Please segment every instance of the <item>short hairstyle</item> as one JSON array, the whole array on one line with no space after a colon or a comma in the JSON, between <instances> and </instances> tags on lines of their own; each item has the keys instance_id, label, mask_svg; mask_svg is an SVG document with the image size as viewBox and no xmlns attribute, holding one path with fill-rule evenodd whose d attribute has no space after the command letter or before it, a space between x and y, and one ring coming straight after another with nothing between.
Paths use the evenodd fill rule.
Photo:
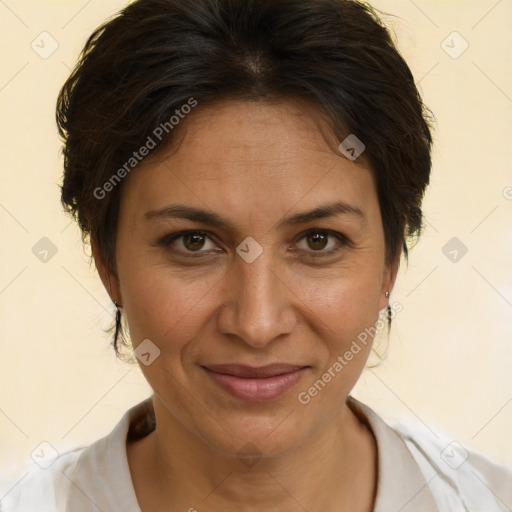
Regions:
<instances>
[{"instance_id":1,"label":"short hairstyle","mask_svg":"<svg viewBox=\"0 0 512 512\"><path fill-rule=\"evenodd\" d=\"M275 101L301 100L317 109L330 123L332 133L339 142L352 133L366 145L361 161L368 162L376 180L386 246L386 259L391 262L403 249L407 257L407 241L418 236L422 227L421 201L430 178L432 137L430 131L431 114L423 103L409 68L395 46L388 30L370 4L355 0L136 0L95 30L89 38L73 71L59 93L56 114L59 132L63 141L64 173L61 195L63 205L78 221L84 240L89 236L96 241L103 261L115 272L115 244L123 176L135 165L126 166L134 151L146 144L150 136L156 144L152 156L173 141L172 119L192 100L199 107L220 100ZM161 126L157 142L154 132Z\"/></svg>"}]
</instances>

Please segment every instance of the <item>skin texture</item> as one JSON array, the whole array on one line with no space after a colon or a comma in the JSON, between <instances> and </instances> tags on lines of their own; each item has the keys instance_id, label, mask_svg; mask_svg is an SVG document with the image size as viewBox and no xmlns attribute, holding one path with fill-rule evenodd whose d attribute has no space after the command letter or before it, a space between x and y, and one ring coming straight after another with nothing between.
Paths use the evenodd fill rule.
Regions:
<instances>
[{"instance_id":1,"label":"skin texture","mask_svg":"<svg viewBox=\"0 0 512 512\"><path fill-rule=\"evenodd\" d=\"M388 301L384 293L393 287L398 263L386 264L384 236L374 177L364 162L352 162L333 151L319 131L323 121L314 111L293 103L229 102L197 107L179 126L180 143L166 152L142 163L123 183L116 251L117 276L103 264L93 240L93 252L100 275L112 298L123 306L134 348L148 338L162 351L152 364L140 367L153 390L157 428L151 435L127 446L133 481L142 512L165 510L269 510L289 511L372 510L376 483L376 445L371 433L346 406L346 399L362 372L370 350L370 343L305 406L298 401L298 393L307 390L349 347L358 334L374 324ZM279 361L309 367L298 383L284 395L266 403L249 403L233 397L214 383L201 365L231 363L261 366ZM214 212L233 225L231 229L184 219L154 217L148 220L144 214L178 203ZM342 200L364 214L345 213L292 226L278 226L285 217ZM204 246L181 238L165 246L158 241L182 230L207 230ZM264 251L254 262L248 264L235 250L248 237L252 237ZM319 243L308 230L329 230L343 234L349 242L343 245L334 235ZM260 455L251 467L236 454L252 445Z\"/></svg>"}]
</instances>

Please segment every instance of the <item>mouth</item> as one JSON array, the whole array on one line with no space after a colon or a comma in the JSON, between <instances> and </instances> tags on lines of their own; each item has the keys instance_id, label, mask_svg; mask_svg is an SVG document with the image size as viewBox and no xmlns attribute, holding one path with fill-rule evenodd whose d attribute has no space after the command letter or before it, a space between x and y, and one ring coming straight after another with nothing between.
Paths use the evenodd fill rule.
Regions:
<instances>
[{"instance_id":1,"label":"mouth","mask_svg":"<svg viewBox=\"0 0 512 512\"><path fill-rule=\"evenodd\" d=\"M259 403L274 400L282 396L297 384L309 367L279 363L257 367L235 364L210 365L201 367L214 382L222 389L234 397L247 402Z\"/></svg>"}]
</instances>

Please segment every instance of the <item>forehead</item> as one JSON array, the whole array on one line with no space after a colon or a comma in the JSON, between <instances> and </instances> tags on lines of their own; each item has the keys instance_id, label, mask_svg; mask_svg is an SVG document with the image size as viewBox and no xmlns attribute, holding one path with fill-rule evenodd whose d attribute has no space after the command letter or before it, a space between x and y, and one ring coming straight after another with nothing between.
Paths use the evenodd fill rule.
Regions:
<instances>
[{"instance_id":1,"label":"forehead","mask_svg":"<svg viewBox=\"0 0 512 512\"><path fill-rule=\"evenodd\" d=\"M330 128L319 112L306 104L293 102L275 103L240 101L223 101L198 108L185 118L178 127L174 143L155 160L162 161L167 156L175 155L174 163L192 160L199 165L195 177L203 177L200 172L216 167L219 173L235 177L250 178L238 172L238 168L247 169L260 169L259 176L268 168L277 166L282 172L297 168L303 162L323 164L328 160L335 161L343 157L336 150L337 144ZM226 166L226 161L233 165ZM320 154L322 159L318 161Z\"/></svg>"},{"instance_id":2,"label":"forehead","mask_svg":"<svg viewBox=\"0 0 512 512\"><path fill-rule=\"evenodd\" d=\"M232 212L250 209L265 208L269 214L269 203L279 203L282 209L292 209L294 205L315 206L315 202L341 200L356 203L358 208L369 209L376 200L373 176L368 166L362 161L351 162L336 151L336 145L328 125L319 114L303 105L292 103L271 104L259 102L229 101L197 108L179 124L173 144L155 156L147 158L128 177L122 203L130 203L130 210L160 208L176 198L216 210L232 208Z\"/></svg>"}]
</instances>

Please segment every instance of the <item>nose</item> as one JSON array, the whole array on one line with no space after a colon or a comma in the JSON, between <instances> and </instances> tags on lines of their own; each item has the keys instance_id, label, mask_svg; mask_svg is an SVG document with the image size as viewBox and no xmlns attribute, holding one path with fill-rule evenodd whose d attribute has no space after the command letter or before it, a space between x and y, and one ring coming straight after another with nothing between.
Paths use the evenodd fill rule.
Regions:
<instances>
[{"instance_id":1,"label":"nose","mask_svg":"<svg viewBox=\"0 0 512 512\"><path fill-rule=\"evenodd\" d=\"M223 299L221 308L218 317L218 327L223 334L235 336L254 348L264 348L278 338L291 333L297 322L294 300L298 300L286 282L278 268L273 264L271 256L268 249L250 264L237 256L232 270L226 277Z\"/></svg>"}]
</instances>

